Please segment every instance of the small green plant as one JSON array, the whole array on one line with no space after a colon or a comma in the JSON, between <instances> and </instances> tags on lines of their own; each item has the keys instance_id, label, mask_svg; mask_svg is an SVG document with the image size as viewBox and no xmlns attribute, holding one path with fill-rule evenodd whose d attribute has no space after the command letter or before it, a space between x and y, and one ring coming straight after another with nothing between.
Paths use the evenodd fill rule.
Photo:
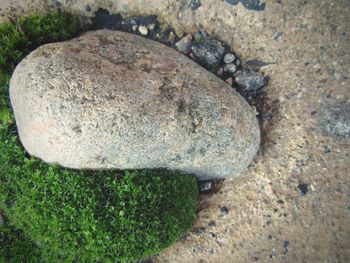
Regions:
<instances>
[{"instance_id":1,"label":"small green plant","mask_svg":"<svg viewBox=\"0 0 350 263\"><path fill-rule=\"evenodd\" d=\"M0 226L0 262L134 262L161 251L187 232L195 218L195 209L198 192L196 180L192 177L173 172L162 170L99 171L81 171L61 168L55 165L48 165L35 158L28 156L19 141L8 95L9 78L14 68L25 55L37 46L54 41L64 40L74 36L77 31L77 18L71 15L58 12L44 16L32 16L26 19L21 18L16 22L0 25L0 198L0 204L11 222Z\"/></svg>"}]
</instances>

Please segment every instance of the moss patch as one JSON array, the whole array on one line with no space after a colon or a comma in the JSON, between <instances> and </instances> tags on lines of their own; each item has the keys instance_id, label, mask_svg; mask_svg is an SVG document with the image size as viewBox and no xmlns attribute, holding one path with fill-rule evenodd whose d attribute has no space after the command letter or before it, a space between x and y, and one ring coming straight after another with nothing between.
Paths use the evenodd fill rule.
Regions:
<instances>
[{"instance_id":1,"label":"moss patch","mask_svg":"<svg viewBox=\"0 0 350 263\"><path fill-rule=\"evenodd\" d=\"M198 192L196 180L192 177L175 172L156 170L108 171L79 171L46 164L35 158L28 156L19 141L14 120L9 101L8 90L9 77L17 63L30 51L40 45L50 42L64 40L74 36L77 32L78 19L72 15L57 12L44 16L34 16L11 23L0 25L0 199L0 206L12 222L0 226L0 262L133 262L157 253L175 241L189 229L195 218L195 208Z\"/></svg>"}]
</instances>

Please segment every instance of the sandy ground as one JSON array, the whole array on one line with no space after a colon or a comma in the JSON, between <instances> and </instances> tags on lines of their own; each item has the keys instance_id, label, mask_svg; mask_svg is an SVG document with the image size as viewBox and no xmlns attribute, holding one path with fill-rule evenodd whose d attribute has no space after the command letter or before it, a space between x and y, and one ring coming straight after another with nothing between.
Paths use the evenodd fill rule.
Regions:
<instances>
[{"instance_id":1,"label":"sandy ground","mask_svg":"<svg viewBox=\"0 0 350 263\"><path fill-rule=\"evenodd\" d=\"M205 30L229 44L238 54L243 62L252 59L275 63L261 69L270 79L264 102L266 112L272 114L273 118L261 122L264 138L261 149L254 162L240 177L224 182L217 193L203 198L197 222L192 232L155 258L154 262L321 262L350 262L350 181L349 177L350 163L350 124L349 77L350 55L349 50L350 26L350 5L348 0L331 1L327 0L263 0L264 5L257 0L240 0L236 6L233 0L201 0L201 6L194 10L189 7L189 1L159 0L42 1L30 0L12 1L0 0L0 20L7 20L6 15L41 12L55 6L88 16L100 6L125 15L155 14L176 28L178 33Z\"/></svg>"}]
</instances>

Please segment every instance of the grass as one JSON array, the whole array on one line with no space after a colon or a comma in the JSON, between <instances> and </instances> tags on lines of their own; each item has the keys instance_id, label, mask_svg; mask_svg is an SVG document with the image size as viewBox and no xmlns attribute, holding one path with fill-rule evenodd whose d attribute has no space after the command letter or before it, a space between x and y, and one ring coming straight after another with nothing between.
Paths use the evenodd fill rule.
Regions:
<instances>
[{"instance_id":1,"label":"grass","mask_svg":"<svg viewBox=\"0 0 350 263\"><path fill-rule=\"evenodd\" d=\"M198 192L196 180L192 177L173 171L153 170L107 171L84 171L67 169L54 165L48 165L41 161L28 155L20 144L8 94L9 79L14 68L27 53L45 43L69 39L77 34L78 26L78 18L58 11L44 16L32 16L28 18L21 18L17 21L0 25L0 198L0 205L10 220L0 227L0 262L134 262L159 252L171 244L188 231L195 218L195 209Z\"/></svg>"}]
</instances>

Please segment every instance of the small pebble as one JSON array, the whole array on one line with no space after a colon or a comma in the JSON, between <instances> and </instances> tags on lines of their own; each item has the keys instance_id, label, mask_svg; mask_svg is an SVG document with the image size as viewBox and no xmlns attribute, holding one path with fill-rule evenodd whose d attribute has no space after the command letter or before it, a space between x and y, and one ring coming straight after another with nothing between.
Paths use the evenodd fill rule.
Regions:
<instances>
[{"instance_id":1,"label":"small pebble","mask_svg":"<svg viewBox=\"0 0 350 263\"><path fill-rule=\"evenodd\" d=\"M204 233L205 232L205 228L203 227L196 227L195 229L194 227L194 232L199 235Z\"/></svg>"},{"instance_id":2,"label":"small pebble","mask_svg":"<svg viewBox=\"0 0 350 263\"><path fill-rule=\"evenodd\" d=\"M151 24L150 24L146 27L151 31L153 31L154 30L156 25L153 23Z\"/></svg>"},{"instance_id":3,"label":"small pebble","mask_svg":"<svg viewBox=\"0 0 350 263\"><path fill-rule=\"evenodd\" d=\"M288 247L290 242L287 240L286 239L283 243L284 253L288 253Z\"/></svg>"},{"instance_id":4,"label":"small pebble","mask_svg":"<svg viewBox=\"0 0 350 263\"><path fill-rule=\"evenodd\" d=\"M91 12L91 7L88 5L86 5L85 9L87 12Z\"/></svg>"},{"instance_id":5,"label":"small pebble","mask_svg":"<svg viewBox=\"0 0 350 263\"><path fill-rule=\"evenodd\" d=\"M142 25L138 27L138 31L143 35L147 35L148 34L148 30L146 26Z\"/></svg>"},{"instance_id":6,"label":"small pebble","mask_svg":"<svg viewBox=\"0 0 350 263\"><path fill-rule=\"evenodd\" d=\"M226 215L227 215L229 211L227 207L220 207L220 210L221 214Z\"/></svg>"},{"instance_id":7,"label":"small pebble","mask_svg":"<svg viewBox=\"0 0 350 263\"><path fill-rule=\"evenodd\" d=\"M176 36L174 33L174 32L171 31L168 36L168 38L173 44L174 40L175 42Z\"/></svg>"},{"instance_id":8,"label":"small pebble","mask_svg":"<svg viewBox=\"0 0 350 263\"><path fill-rule=\"evenodd\" d=\"M234 54L230 53L226 53L223 60L224 60L224 63L228 64L233 62L236 58Z\"/></svg>"},{"instance_id":9,"label":"small pebble","mask_svg":"<svg viewBox=\"0 0 350 263\"><path fill-rule=\"evenodd\" d=\"M241 63L240 59L237 58L235 62L235 63L238 68L241 64Z\"/></svg>"},{"instance_id":10,"label":"small pebble","mask_svg":"<svg viewBox=\"0 0 350 263\"><path fill-rule=\"evenodd\" d=\"M182 38L177 42L175 44L176 49L182 53L187 54L190 52L191 42L192 44L192 38L193 38L191 34L188 34Z\"/></svg>"},{"instance_id":11,"label":"small pebble","mask_svg":"<svg viewBox=\"0 0 350 263\"><path fill-rule=\"evenodd\" d=\"M229 63L231 64L226 64L224 67L224 68L226 72L234 73L236 72L238 68L237 67L234 63Z\"/></svg>"},{"instance_id":12,"label":"small pebble","mask_svg":"<svg viewBox=\"0 0 350 263\"><path fill-rule=\"evenodd\" d=\"M133 25L137 25L137 21L135 19L131 19L129 22L129 24Z\"/></svg>"},{"instance_id":13,"label":"small pebble","mask_svg":"<svg viewBox=\"0 0 350 263\"><path fill-rule=\"evenodd\" d=\"M205 32L204 32L194 34L195 39L192 44L191 49L191 50L195 57L195 60L200 63L199 64L208 66L215 65L219 64L222 60L225 50L223 44L215 39L209 38Z\"/></svg>"},{"instance_id":14,"label":"small pebble","mask_svg":"<svg viewBox=\"0 0 350 263\"><path fill-rule=\"evenodd\" d=\"M212 189L212 182L208 181L205 181L200 183L200 187L198 188L200 188L200 192L204 192L208 191Z\"/></svg>"},{"instance_id":15,"label":"small pebble","mask_svg":"<svg viewBox=\"0 0 350 263\"><path fill-rule=\"evenodd\" d=\"M303 196L307 194L308 190L308 184L304 183L298 185L298 189L300 192L301 196Z\"/></svg>"},{"instance_id":16,"label":"small pebble","mask_svg":"<svg viewBox=\"0 0 350 263\"><path fill-rule=\"evenodd\" d=\"M224 71L223 67L219 67L219 68L216 74L221 77L222 76L223 76Z\"/></svg>"},{"instance_id":17,"label":"small pebble","mask_svg":"<svg viewBox=\"0 0 350 263\"><path fill-rule=\"evenodd\" d=\"M201 1L199 0L193 0L189 3L191 4L189 5L192 11L196 10L197 9L201 6Z\"/></svg>"},{"instance_id":18,"label":"small pebble","mask_svg":"<svg viewBox=\"0 0 350 263\"><path fill-rule=\"evenodd\" d=\"M215 221L210 221L208 224L208 226L215 226L216 225Z\"/></svg>"},{"instance_id":19,"label":"small pebble","mask_svg":"<svg viewBox=\"0 0 350 263\"><path fill-rule=\"evenodd\" d=\"M264 87L267 83L267 81L265 77L261 73L249 70L239 70L235 75L235 81L242 91L256 91Z\"/></svg>"}]
</instances>

